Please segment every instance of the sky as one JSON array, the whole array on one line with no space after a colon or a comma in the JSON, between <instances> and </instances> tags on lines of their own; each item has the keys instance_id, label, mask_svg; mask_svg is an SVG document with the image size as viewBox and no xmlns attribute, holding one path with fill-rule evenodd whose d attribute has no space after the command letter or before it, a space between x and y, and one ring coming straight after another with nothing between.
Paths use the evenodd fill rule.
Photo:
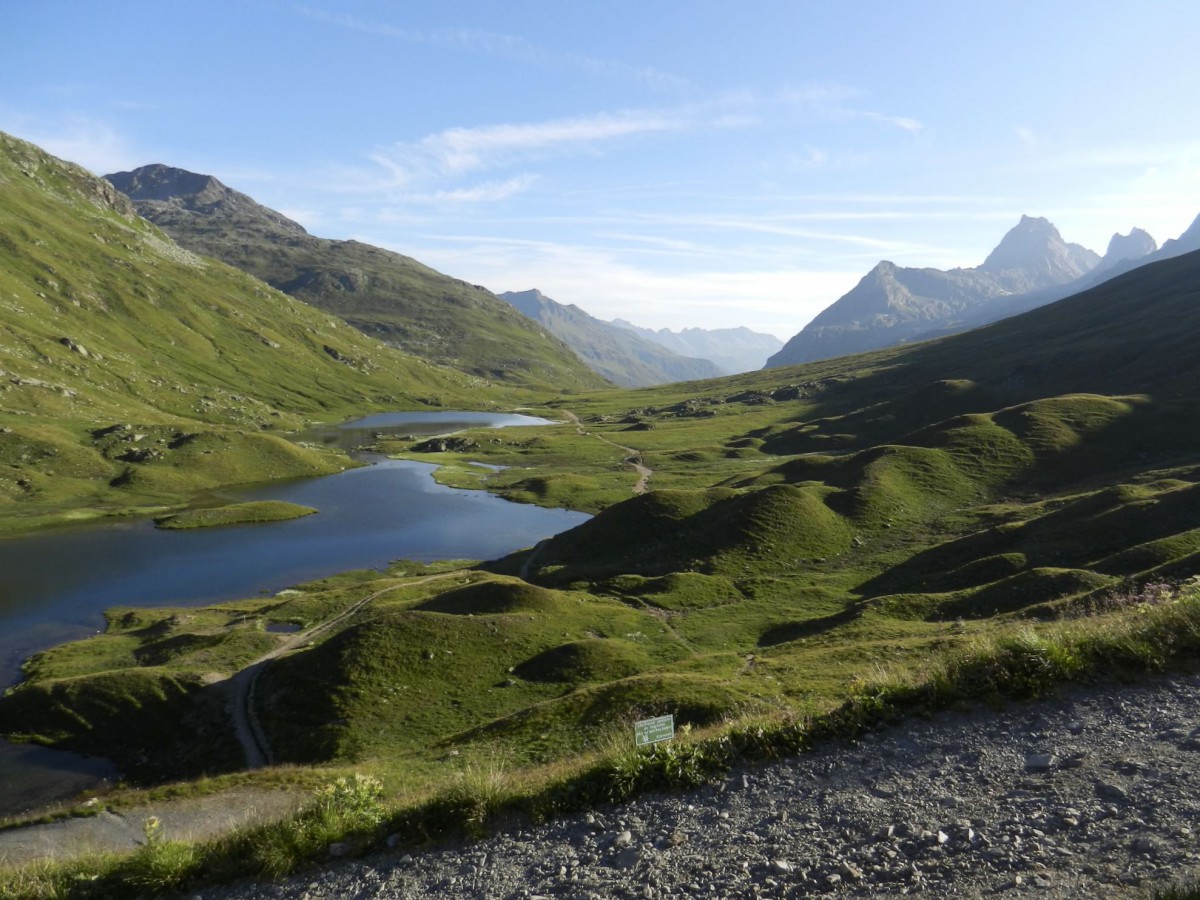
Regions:
<instances>
[{"instance_id":1,"label":"sky","mask_svg":"<svg viewBox=\"0 0 1200 900\"><path fill-rule=\"evenodd\" d=\"M108 0L1 0L0 129L103 174L157 162L208 174L297 220L316 236L376 243L494 292L535 289L605 320L619 317L652 328L748 326L786 340L884 258L902 266L977 266L1023 214L1048 217L1066 238L1103 253L1111 234L1145 227L1159 242L1179 235L1200 212L1200 4L1194 1L970 0L832 3L809 0L402 0Z\"/></svg>"}]
</instances>

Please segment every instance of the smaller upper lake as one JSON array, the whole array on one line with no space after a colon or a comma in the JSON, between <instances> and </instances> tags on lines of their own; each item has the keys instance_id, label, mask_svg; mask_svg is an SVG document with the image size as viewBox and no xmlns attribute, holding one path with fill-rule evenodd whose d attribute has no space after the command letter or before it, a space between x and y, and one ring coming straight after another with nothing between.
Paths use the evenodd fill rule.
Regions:
<instances>
[{"instance_id":1,"label":"smaller upper lake","mask_svg":"<svg viewBox=\"0 0 1200 900\"><path fill-rule=\"evenodd\" d=\"M296 439L348 449L370 445L380 436L403 437L409 435L435 435L476 428L500 428L550 424L549 420L513 413L464 412L463 411L418 413L406 412L380 413L338 425L314 428L298 435Z\"/></svg>"}]
</instances>

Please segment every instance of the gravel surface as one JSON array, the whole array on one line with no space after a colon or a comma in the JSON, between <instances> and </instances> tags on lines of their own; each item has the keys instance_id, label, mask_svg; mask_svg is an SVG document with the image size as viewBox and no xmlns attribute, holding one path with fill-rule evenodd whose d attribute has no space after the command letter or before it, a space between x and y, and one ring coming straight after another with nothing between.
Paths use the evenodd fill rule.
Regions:
<instances>
[{"instance_id":1,"label":"gravel surface","mask_svg":"<svg viewBox=\"0 0 1200 900\"><path fill-rule=\"evenodd\" d=\"M1183 676L1140 686L1073 692L1038 704L950 714L914 721L774 764L736 770L720 784L682 795L654 796L453 847L347 861L276 884L246 884L193 894L192 900L258 900L264 898L580 897L595 898L882 896L922 893L928 896L1121 897L1189 873L1200 864L1200 774L1200 676Z\"/></svg>"}]
</instances>

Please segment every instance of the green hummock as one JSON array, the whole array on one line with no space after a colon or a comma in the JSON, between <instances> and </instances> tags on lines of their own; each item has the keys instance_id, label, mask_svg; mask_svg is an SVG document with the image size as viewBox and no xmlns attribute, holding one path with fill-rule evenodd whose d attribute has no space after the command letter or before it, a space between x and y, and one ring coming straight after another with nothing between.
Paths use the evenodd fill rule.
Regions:
<instances>
[{"instance_id":1,"label":"green hummock","mask_svg":"<svg viewBox=\"0 0 1200 900\"><path fill-rule=\"evenodd\" d=\"M162 529L175 530L215 527L238 524L284 521L314 514L319 511L314 508L282 501L255 501L212 508L188 510L154 519L156 526Z\"/></svg>"}]
</instances>

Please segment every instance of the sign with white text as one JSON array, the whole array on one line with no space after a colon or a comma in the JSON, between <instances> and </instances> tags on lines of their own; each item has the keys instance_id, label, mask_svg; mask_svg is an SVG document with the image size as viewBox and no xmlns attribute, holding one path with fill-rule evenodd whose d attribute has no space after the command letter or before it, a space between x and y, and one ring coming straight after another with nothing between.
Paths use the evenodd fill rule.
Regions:
<instances>
[{"instance_id":1,"label":"sign with white text","mask_svg":"<svg viewBox=\"0 0 1200 900\"><path fill-rule=\"evenodd\" d=\"M673 714L659 717L637 721L634 726L635 734L635 740L637 747L673 739L674 735L674 727Z\"/></svg>"}]
</instances>

